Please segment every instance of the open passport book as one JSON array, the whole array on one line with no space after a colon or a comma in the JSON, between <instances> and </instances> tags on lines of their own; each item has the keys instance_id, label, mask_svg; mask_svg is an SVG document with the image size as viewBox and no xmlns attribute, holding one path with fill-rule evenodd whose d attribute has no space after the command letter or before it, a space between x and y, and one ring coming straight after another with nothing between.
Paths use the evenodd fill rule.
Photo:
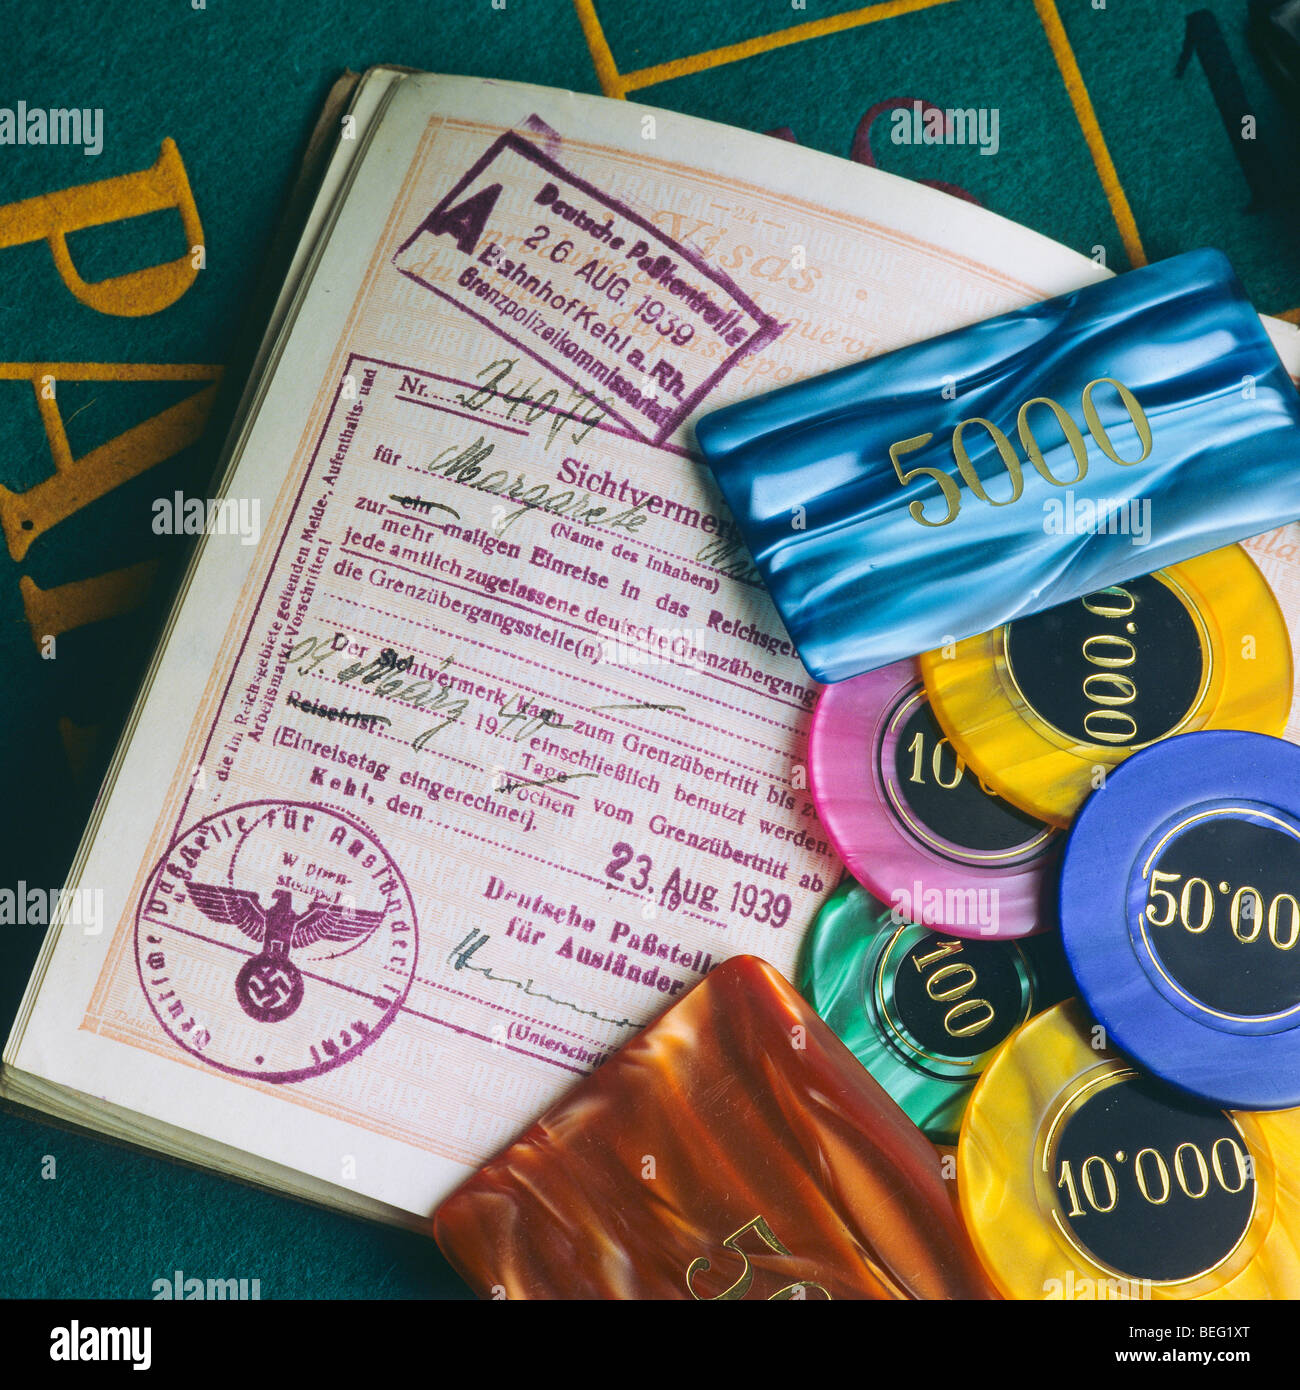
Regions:
<instances>
[{"instance_id":1,"label":"open passport book","mask_svg":"<svg viewBox=\"0 0 1300 1390\"><path fill-rule=\"evenodd\" d=\"M457 1183L723 958L752 953L792 975L802 934L841 872L807 793L802 759L815 687L800 665L692 441L693 418L731 401L1077 287L1108 274L1091 260L946 194L780 141L634 105L521 85L374 69L354 89L227 445L221 491L110 769L5 1052L4 1096L75 1124L360 1215L419 1225ZM1300 356L1293 328L1269 325L1293 376ZM103 902L93 927L66 911L81 894ZM224 521L260 517L259 533Z\"/></svg>"}]
</instances>

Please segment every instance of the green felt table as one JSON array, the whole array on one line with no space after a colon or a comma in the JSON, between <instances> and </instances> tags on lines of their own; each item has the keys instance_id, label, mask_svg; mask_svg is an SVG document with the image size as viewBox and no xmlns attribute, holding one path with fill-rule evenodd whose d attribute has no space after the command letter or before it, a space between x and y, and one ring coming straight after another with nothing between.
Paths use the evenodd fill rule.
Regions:
<instances>
[{"instance_id":1,"label":"green felt table","mask_svg":"<svg viewBox=\"0 0 1300 1390\"><path fill-rule=\"evenodd\" d=\"M200 395L159 459L101 495L35 493L43 520L22 535L22 503L0 508L0 755L5 775L0 887L61 884L190 542L152 533L150 498L205 492L256 317L249 308L317 112L338 74L380 62L574 88L729 122L943 185L1120 269L1209 243L1227 251L1261 310L1300 318L1300 247L1294 234L1299 126L1267 84L1245 38L1246 0L891 0L866 6L833 0L445 0L255 4L250 0L47 0L37 20L5 26L1 106L102 108L103 148L0 144L0 486L20 495L56 474L49 410L39 411L41 378L56 377L58 415L72 460L102 448L108 477L114 450L144 449L146 436L123 434ZM353 1221L12 1114L0 1114L0 1293L10 1296L151 1298L154 1281L174 1276L258 1279L261 1298L469 1297L428 1239ZM146 316L113 316L77 300L16 202L148 168L174 140L201 219L207 264L176 302ZM176 215L157 213L72 234L68 252L88 283L181 254ZM891 102L998 110L999 147L897 145L889 138ZM40 941L39 928L0 925L0 1020L7 1031ZM229 367L205 426L209 386Z\"/></svg>"}]
</instances>

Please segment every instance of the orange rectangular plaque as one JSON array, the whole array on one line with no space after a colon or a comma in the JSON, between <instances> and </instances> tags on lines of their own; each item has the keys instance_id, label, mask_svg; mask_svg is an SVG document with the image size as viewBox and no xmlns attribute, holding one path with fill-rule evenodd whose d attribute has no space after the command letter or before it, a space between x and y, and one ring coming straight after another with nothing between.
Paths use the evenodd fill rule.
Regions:
<instances>
[{"instance_id":1,"label":"orange rectangular plaque","mask_svg":"<svg viewBox=\"0 0 1300 1390\"><path fill-rule=\"evenodd\" d=\"M448 1198L435 1215L435 1235L448 1259L482 1297L606 1299L993 1298L975 1260L940 1172L936 1150L774 968L751 956L726 962L577 1086L516 1141Z\"/></svg>"}]
</instances>

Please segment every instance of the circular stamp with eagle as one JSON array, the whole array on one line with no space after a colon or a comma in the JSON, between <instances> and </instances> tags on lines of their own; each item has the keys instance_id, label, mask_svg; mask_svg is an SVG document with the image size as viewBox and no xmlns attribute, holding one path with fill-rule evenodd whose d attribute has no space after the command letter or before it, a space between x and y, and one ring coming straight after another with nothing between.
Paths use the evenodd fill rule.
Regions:
<instances>
[{"instance_id":1,"label":"circular stamp with eagle","mask_svg":"<svg viewBox=\"0 0 1300 1390\"><path fill-rule=\"evenodd\" d=\"M176 839L153 869L137 909L135 943L140 981L153 1012L168 1035L186 1051L222 1071L277 1082L303 1081L347 1062L375 1041L402 1008L416 966L418 929L408 885L394 861L367 826L341 811L310 803L256 801L225 808L198 821Z\"/></svg>"}]
</instances>

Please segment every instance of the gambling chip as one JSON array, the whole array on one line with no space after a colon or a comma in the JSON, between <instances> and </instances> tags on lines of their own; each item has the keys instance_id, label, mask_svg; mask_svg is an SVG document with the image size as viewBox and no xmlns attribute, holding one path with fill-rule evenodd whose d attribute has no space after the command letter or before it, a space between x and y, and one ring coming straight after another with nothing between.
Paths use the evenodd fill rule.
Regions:
<instances>
[{"instance_id":1,"label":"gambling chip","mask_svg":"<svg viewBox=\"0 0 1300 1390\"><path fill-rule=\"evenodd\" d=\"M823 907L806 939L799 981L800 991L910 1119L935 1143L955 1143L962 1114L974 1084L998 1046L1026 1019L1073 990L1055 932L1016 940L974 941L904 921L856 884L846 880Z\"/></svg>"},{"instance_id":2,"label":"gambling chip","mask_svg":"<svg viewBox=\"0 0 1300 1390\"><path fill-rule=\"evenodd\" d=\"M809 782L820 820L849 871L877 897L911 921L960 936L988 938L1016 937L1040 930L1055 907L1044 903L1044 881L1055 862L1058 839L1053 829L997 796L971 771L935 721L916 663L908 660L823 689L814 713L809 740Z\"/></svg>"},{"instance_id":3,"label":"gambling chip","mask_svg":"<svg viewBox=\"0 0 1300 1390\"><path fill-rule=\"evenodd\" d=\"M1293 698L1292 654L1284 613L1271 587L1242 547L1234 545L1125 583L1115 585L924 656L920 665L934 715L968 768L1008 802L1050 824L1065 827L1089 793L1133 752L1176 734L1207 729L1237 729L1277 735L1285 728Z\"/></svg>"},{"instance_id":4,"label":"gambling chip","mask_svg":"<svg viewBox=\"0 0 1300 1390\"><path fill-rule=\"evenodd\" d=\"M1171 1085L1229 1109L1274 1110L1300 1106L1300 747L1250 732L1210 731L1171 739L1136 754L1084 805L1066 843L1060 885L1061 939L1082 995L1115 1046Z\"/></svg>"},{"instance_id":5,"label":"gambling chip","mask_svg":"<svg viewBox=\"0 0 1300 1390\"><path fill-rule=\"evenodd\" d=\"M1297 1298L1300 1294L1300 1264L1294 1255L1300 1230L1300 1110L1273 1114L1231 1112L1192 1102L1096 1043L1099 1035L1078 1000L1048 1009L1018 1030L992 1060L970 1098L958 1144L956 1187L963 1218L982 1262L1004 1297L1036 1300Z\"/></svg>"}]
</instances>

